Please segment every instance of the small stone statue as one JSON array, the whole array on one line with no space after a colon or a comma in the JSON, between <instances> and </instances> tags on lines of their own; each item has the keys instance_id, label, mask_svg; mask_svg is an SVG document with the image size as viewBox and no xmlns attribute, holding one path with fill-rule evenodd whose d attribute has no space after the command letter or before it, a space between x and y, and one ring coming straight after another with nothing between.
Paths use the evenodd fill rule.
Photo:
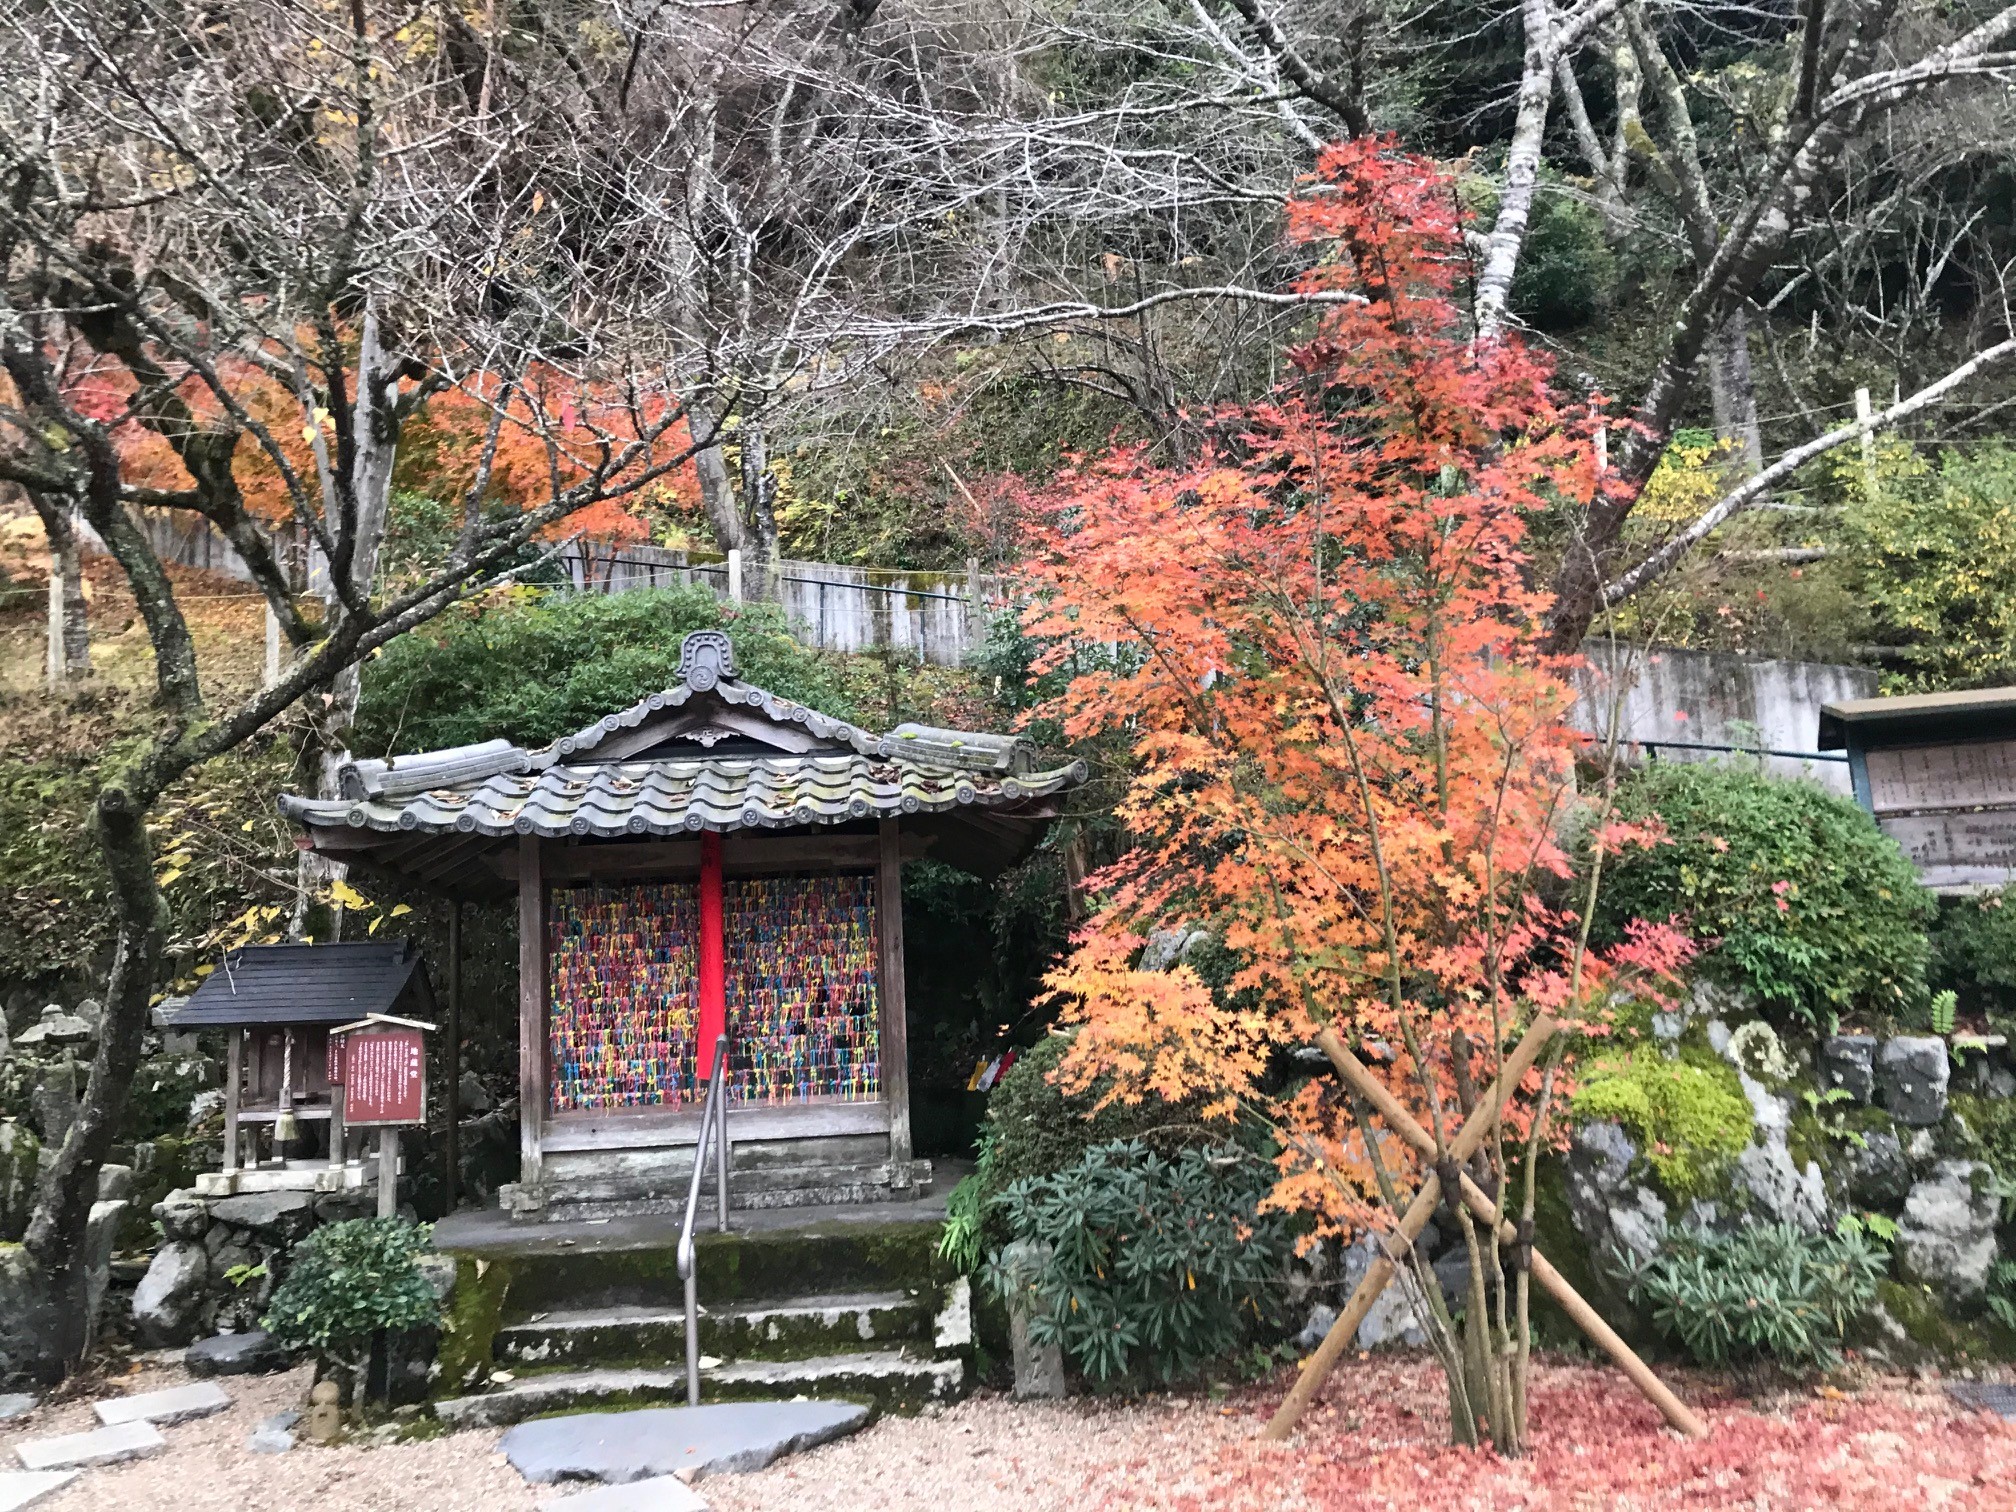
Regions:
<instances>
[{"instance_id":1,"label":"small stone statue","mask_svg":"<svg viewBox=\"0 0 2016 1512\"><path fill-rule=\"evenodd\" d=\"M324 1380L313 1385L310 1394L310 1404L305 1430L307 1438L320 1446L332 1443L341 1435L343 1424L340 1389L334 1381Z\"/></svg>"}]
</instances>

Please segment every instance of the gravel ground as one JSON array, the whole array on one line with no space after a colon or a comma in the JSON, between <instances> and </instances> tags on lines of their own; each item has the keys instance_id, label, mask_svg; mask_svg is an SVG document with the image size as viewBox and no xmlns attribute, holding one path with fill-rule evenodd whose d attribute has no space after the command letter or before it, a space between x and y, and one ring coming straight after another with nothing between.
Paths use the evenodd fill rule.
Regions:
<instances>
[{"instance_id":1,"label":"gravel ground","mask_svg":"<svg viewBox=\"0 0 2016 1512\"><path fill-rule=\"evenodd\" d=\"M717 1512L830 1512L846 1509L1013 1512L1160 1506L1157 1488L1180 1444L1193 1456L1205 1446L1251 1435L1253 1423L1200 1404L1164 1401L1131 1408L1070 1404L1017 1405L992 1395L967 1400L932 1416L885 1419L863 1434L752 1475L710 1477L701 1488ZM305 1367L282 1375L225 1379L234 1404L222 1413L162 1429L169 1448L149 1459L89 1471L59 1495L36 1505L40 1512L187 1512L192 1502L209 1512L526 1512L581 1487L528 1487L497 1451L498 1431L466 1432L420 1443L324 1448L302 1444L282 1455L251 1454L244 1441L264 1416L304 1405L311 1372ZM91 1400L186 1384L180 1368L145 1366L73 1401L48 1404L0 1432L0 1466L16 1468L13 1446L23 1440L97 1427Z\"/></svg>"},{"instance_id":2,"label":"gravel ground","mask_svg":"<svg viewBox=\"0 0 2016 1512\"><path fill-rule=\"evenodd\" d=\"M711 1477L699 1486L716 1512L1389 1512L1469 1512L1484 1507L1543 1512L1802 1512L1821 1507L1873 1512L2006 1512L2016 1504L2016 1425L1960 1411L1931 1384L1870 1377L1855 1392L1796 1387L1767 1402L1744 1401L1712 1377L1686 1377L1676 1382L1713 1424L1711 1440L1689 1443L1668 1432L1616 1372L1568 1361L1535 1366L1536 1454L1517 1462L1447 1447L1444 1386L1428 1360L1403 1357L1352 1362L1340 1371L1293 1444L1274 1446L1257 1438L1283 1384L1237 1391L1225 1405L1196 1397L1017 1405L990 1393L920 1417L883 1419L865 1432L750 1475ZM305 1404L308 1370L223 1382L235 1399L228 1412L163 1430L170 1448L146 1461L91 1471L37 1512L524 1512L587 1488L527 1487L497 1451L497 1430L377 1447L298 1448L276 1457L249 1453L244 1441L262 1417ZM93 1427L92 1398L183 1384L180 1368L148 1364L73 1400L47 1405L0 1431L0 1464L12 1468L19 1440Z\"/></svg>"}]
</instances>

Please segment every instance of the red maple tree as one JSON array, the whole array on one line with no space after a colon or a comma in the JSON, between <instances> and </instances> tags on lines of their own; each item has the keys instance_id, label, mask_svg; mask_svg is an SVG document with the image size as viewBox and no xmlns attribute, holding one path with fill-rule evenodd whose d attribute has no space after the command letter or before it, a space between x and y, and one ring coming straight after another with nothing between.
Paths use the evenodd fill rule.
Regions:
<instances>
[{"instance_id":1,"label":"red maple tree","mask_svg":"<svg viewBox=\"0 0 2016 1512\"><path fill-rule=\"evenodd\" d=\"M1385 140L1333 146L1289 214L1293 235L1316 254L1302 287L1331 299L1312 338L1290 354L1296 377L1268 402L1215 416L1213 445L1192 465L1170 469L1131 446L1081 465L1048 500L1027 627L1049 646L1043 665L1071 673L1048 711L1074 737L1120 739L1130 753L1121 816L1130 848L1097 878L1098 911L1052 980L1080 1027L1062 1076L1116 1098L1205 1096L1215 1114L1266 1118L1280 1137L1275 1204L1313 1215L1319 1235L1395 1229L1410 1186L1457 1154L1457 1128L1483 1099L1489 1128L1468 1169L1512 1219L1512 1174L1525 1170L1524 1218L1564 1040L1502 1100L1486 1094L1515 1043L1537 1019L1597 1034L1620 994L1657 991L1687 951L1676 931L1646 927L1608 954L1588 948L1582 921L1592 866L1577 869L1569 836L1595 855L1649 837L1624 831L1578 789L1569 664L1539 652L1547 598L1528 580L1529 523L1557 504L1585 505L1598 484L1586 416L1555 401L1547 362L1515 340L1472 343L1457 295L1468 270L1450 181ZM1525 1435L1526 1276L1507 1283L1498 1223L1464 1217L1471 1292L1459 1326L1417 1254L1418 1303L1450 1376L1455 1437L1518 1452ZM1262 1095L1271 1056L1329 1033L1369 1061L1394 1106L1432 1132L1437 1161L1417 1160L1378 1107L1320 1077L1284 1100ZM1128 964L1150 928L1205 924L1244 962L1227 993L1215 997L1189 969L1144 974Z\"/></svg>"}]
</instances>

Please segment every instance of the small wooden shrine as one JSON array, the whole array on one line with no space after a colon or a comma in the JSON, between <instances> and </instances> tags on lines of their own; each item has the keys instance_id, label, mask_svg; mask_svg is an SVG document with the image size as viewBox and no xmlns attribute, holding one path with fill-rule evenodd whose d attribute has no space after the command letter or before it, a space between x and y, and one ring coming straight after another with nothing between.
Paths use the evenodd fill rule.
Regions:
<instances>
[{"instance_id":1,"label":"small wooden shrine","mask_svg":"<svg viewBox=\"0 0 2016 1512\"><path fill-rule=\"evenodd\" d=\"M227 954L188 1000L163 1019L164 1027L179 1032L200 1029L226 1029L223 1170L197 1177L199 1195L224 1196L247 1191L303 1189L329 1191L363 1187L373 1179L345 1122L343 1092L330 1077L330 1034L382 1016L430 1017L434 1002L422 959L406 941L372 941L340 944L251 946Z\"/></svg>"},{"instance_id":2,"label":"small wooden shrine","mask_svg":"<svg viewBox=\"0 0 2016 1512\"><path fill-rule=\"evenodd\" d=\"M1032 747L1015 738L906 724L878 735L740 681L726 634L702 630L683 642L678 684L537 751L503 741L344 766L340 799L281 798L306 847L454 898L516 898L519 916L521 1179L503 1198L516 1214L668 1208L683 1200L716 1038L726 1029L734 1200L743 1205L785 1205L917 1194L931 1178L911 1149L900 866L926 855L987 877L1027 855L1085 770L1080 762L1037 771Z\"/></svg>"},{"instance_id":3,"label":"small wooden shrine","mask_svg":"<svg viewBox=\"0 0 2016 1512\"><path fill-rule=\"evenodd\" d=\"M1949 894L2003 886L2016 877L2016 687L1955 693L1865 699L1823 705L1819 725L1820 750L1846 750L1854 795L1913 862L1927 886Z\"/></svg>"}]
</instances>

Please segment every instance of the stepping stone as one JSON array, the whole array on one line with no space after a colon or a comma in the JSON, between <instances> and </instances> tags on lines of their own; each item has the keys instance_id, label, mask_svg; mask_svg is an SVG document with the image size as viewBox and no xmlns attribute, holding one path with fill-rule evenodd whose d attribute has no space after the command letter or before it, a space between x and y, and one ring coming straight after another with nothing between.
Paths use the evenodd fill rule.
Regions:
<instances>
[{"instance_id":1,"label":"stepping stone","mask_svg":"<svg viewBox=\"0 0 2016 1512\"><path fill-rule=\"evenodd\" d=\"M23 1466L30 1470L58 1470L116 1463L151 1456L166 1447L166 1442L152 1423L140 1420L69 1435L26 1441L15 1447Z\"/></svg>"},{"instance_id":2,"label":"stepping stone","mask_svg":"<svg viewBox=\"0 0 2016 1512\"><path fill-rule=\"evenodd\" d=\"M285 1369L289 1362L287 1353L263 1331L253 1331L218 1335L193 1343L183 1354L183 1363L189 1374L199 1378L275 1372Z\"/></svg>"},{"instance_id":3,"label":"stepping stone","mask_svg":"<svg viewBox=\"0 0 2016 1512\"><path fill-rule=\"evenodd\" d=\"M141 1422L166 1425L206 1416L225 1409L231 1405L230 1395L213 1382L206 1381L186 1386L98 1401L93 1407L101 1422L107 1425Z\"/></svg>"},{"instance_id":4,"label":"stepping stone","mask_svg":"<svg viewBox=\"0 0 2016 1512\"><path fill-rule=\"evenodd\" d=\"M830 1442L864 1426L871 1410L857 1403L801 1400L733 1403L572 1415L525 1422L505 1433L498 1446L525 1479L538 1484L580 1478L620 1484L685 1472L695 1479L709 1473L758 1471L785 1455Z\"/></svg>"},{"instance_id":5,"label":"stepping stone","mask_svg":"<svg viewBox=\"0 0 2016 1512\"><path fill-rule=\"evenodd\" d=\"M0 1394L0 1421L6 1421L23 1416L32 1411L37 1405L37 1397L23 1393Z\"/></svg>"},{"instance_id":6,"label":"stepping stone","mask_svg":"<svg viewBox=\"0 0 2016 1512\"><path fill-rule=\"evenodd\" d=\"M1972 1410L1992 1412L2006 1420L2016 1420L2016 1386L1999 1383L1959 1381L1949 1381L1944 1384L1947 1394L1961 1405Z\"/></svg>"},{"instance_id":7,"label":"stepping stone","mask_svg":"<svg viewBox=\"0 0 2016 1512\"><path fill-rule=\"evenodd\" d=\"M551 1499L541 1504L540 1512L709 1512L709 1503L675 1476L659 1476L643 1480L601 1487L583 1494Z\"/></svg>"},{"instance_id":8,"label":"stepping stone","mask_svg":"<svg viewBox=\"0 0 2016 1512\"><path fill-rule=\"evenodd\" d=\"M0 1512L19 1512L70 1483L83 1472L74 1469L57 1471L0 1471Z\"/></svg>"}]
</instances>

